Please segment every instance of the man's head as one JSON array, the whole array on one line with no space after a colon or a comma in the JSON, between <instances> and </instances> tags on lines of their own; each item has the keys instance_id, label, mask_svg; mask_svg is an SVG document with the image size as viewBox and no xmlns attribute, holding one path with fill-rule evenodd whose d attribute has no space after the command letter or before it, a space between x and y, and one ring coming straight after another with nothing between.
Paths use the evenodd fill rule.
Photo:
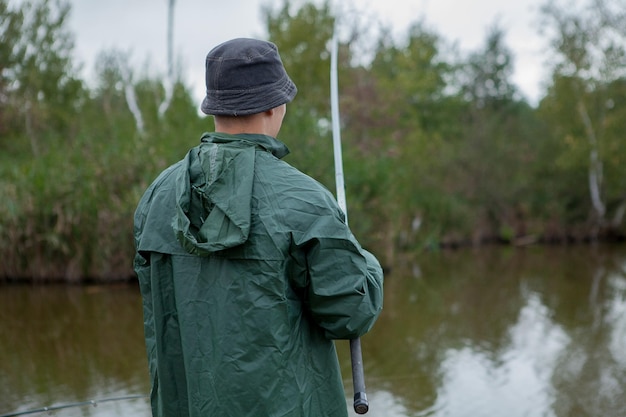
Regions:
<instances>
[{"instance_id":1,"label":"man's head","mask_svg":"<svg viewBox=\"0 0 626 417\"><path fill-rule=\"evenodd\" d=\"M261 113L280 106L293 100L297 92L297 88L288 75L282 63L276 45L270 42L244 38L239 38L221 44L210 51L206 58L206 96L202 103L201 109L206 114L220 116L243 116Z\"/></svg>"}]
</instances>

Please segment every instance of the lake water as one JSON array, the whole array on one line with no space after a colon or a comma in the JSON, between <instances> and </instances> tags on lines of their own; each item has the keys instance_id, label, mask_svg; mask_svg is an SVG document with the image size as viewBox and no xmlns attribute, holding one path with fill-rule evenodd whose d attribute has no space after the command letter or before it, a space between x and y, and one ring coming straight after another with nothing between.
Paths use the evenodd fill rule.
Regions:
<instances>
[{"instance_id":1,"label":"lake water","mask_svg":"<svg viewBox=\"0 0 626 417\"><path fill-rule=\"evenodd\" d=\"M373 331L361 339L371 417L431 416L436 417L536 417L626 417L626 247L567 247L489 248L433 253L399 261L385 279L385 308ZM137 286L46 286L0 285L0 415L44 407L149 393L149 385L143 340L141 301ZM148 400L144 397L62 409L33 415L150 417ZM346 399L350 408L352 394L348 342L339 341L337 345L346 384Z\"/></svg>"}]
</instances>

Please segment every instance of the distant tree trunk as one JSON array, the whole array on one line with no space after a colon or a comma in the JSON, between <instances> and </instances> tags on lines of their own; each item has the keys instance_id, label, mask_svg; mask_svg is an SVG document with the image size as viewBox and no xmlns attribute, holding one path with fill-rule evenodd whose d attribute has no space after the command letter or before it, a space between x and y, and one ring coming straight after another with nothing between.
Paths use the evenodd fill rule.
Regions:
<instances>
[{"instance_id":1,"label":"distant tree trunk","mask_svg":"<svg viewBox=\"0 0 626 417\"><path fill-rule=\"evenodd\" d=\"M167 47L167 73L164 88L165 86L165 95L164 99L160 105L158 111L159 118L162 118L169 107L172 101L174 86L174 62L173 53L174 45L173 47L174 29L174 18L175 0L168 0Z\"/></svg>"},{"instance_id":2,"label":"distant tree trunk","mask_svg":"<svg viewBox=\"0 0 626 417\"><path fill-rule=\"evenodd\" d=\"M131 70L129 66L129 60L121 56L120 55L118 63L124 85L125 96L127 104L135 120L137 130L142 137L145 133L145 129L142 114L138 104L132 79Z\"/></svg>"},{"instance_id":3,"label":"distant tree trunk","mask_svg":"<svg viewBox=\"0 0 626 417\"><path fill-rule=\"evenodd\" d=\"M606 210L605 204L603 203L601 193L601 188L603 177L603 165L598 155L598 142L594 128L585 105L581 100L578 104L578 110L586 130L587 137L590 144L590 154L589 175L588 173L590 195L593 207L596 213L599 225L603 222Z\"/></svg>"}]
</instances>

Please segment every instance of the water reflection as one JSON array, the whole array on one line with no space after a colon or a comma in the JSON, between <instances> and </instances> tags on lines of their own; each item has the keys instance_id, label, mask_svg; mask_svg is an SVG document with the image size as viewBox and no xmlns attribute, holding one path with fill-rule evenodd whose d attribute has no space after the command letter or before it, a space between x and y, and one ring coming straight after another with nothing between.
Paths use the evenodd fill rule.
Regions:
<instances>
[{"instance_id":1,"label":"water reflection","mask_svg":"<svg viewBox=\"0 0 626 417\"><path fill-rule=\"evenodd\" d=\"M136 288L123 287L5 286L0 288L0 391L0 414L12 411L35 409L45 406L105 398L130 393L144 393L148 391L145 351L142 346L143 331L141 314L141 302ZM137 405L147 401L135 400L58 411L54 413L61 416L128 416L149 414L135 414Z\"/></svg>"},{"instance_id":2,"label":"water reflection","mask_svg":"<svg viewBox=\"0 0 626 417\"><path fill-rule=\"evenodd\" d=\"M623 247L618 249L576 247L572 248L530 248L522 250L499 249L433 254L418 260L419 269L411 261L386 281L386 310L372 333L363 339L367 379L370 393L391 393L396 414L377 409L375 415L398 416L600 416L626 416L626 404L623 400L626 388L626 298L626 254ZM340 346L342 357L347 358L347 351ZM372 411L378 406L372 401Z\"/></svg>"},{"instance_id":3,"label":"water reflection","mask_svg":"<svg viewBox=\"0 0 626 417\"><path fill-rule=\"evenodd\" d=\"M551 322L546 308L540 302L536 295L531 295L520 313L518 322L513 325L510 331L510 344L495 358L487 352L476 350L469 346L448 351L441 367L445 375L445 380L434 408L438 410L445 410L450 415L525 416L535 415L539 411L549 410L552 400L550 385L551 372L560 349L568 339L565 333ZM541 413L545 416L552 415Z\"/></svg>"},{"instance_id":4,"label":"water reflection","mask_svg":"<svg viewBox=\"0 0 626 417\"><path fill-rule=\"evenodd\" d=\"M362 340L371 417L445 416L450 417L473 416L626 416L626 290L626 248L573 247L567 248L486 249L432 254L400 262L385 282L385 310L373 331ZM149 388L141 322L141 301L136 287L50 287L0 286L0 414L50 405L148 392ZM146 399L55 411L59 417L86 416L150 416ZM347 402L351 404L350 368L347 342L337 342L346 382Z\"/></svg>"}]
</instances>

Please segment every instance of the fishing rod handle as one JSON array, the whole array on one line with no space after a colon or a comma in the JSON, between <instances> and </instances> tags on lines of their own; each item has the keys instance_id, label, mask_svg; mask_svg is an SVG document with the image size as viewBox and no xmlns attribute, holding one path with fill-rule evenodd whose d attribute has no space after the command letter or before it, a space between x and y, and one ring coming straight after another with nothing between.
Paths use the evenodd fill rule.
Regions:
<instances>
[{"instance_id":1,"label":"fishing rod handle","mask_svg":"<svg viewBox=\"0 0 626 417\"><path fill-rule=\"evenodd\" d=\"M354 393L354 409L357 414L364 414L368 412L369 408L369 404L365 390L364 370L363 365L360 338L350 339L350 347L352 370Z\"/></svg>"}]
</instances>

